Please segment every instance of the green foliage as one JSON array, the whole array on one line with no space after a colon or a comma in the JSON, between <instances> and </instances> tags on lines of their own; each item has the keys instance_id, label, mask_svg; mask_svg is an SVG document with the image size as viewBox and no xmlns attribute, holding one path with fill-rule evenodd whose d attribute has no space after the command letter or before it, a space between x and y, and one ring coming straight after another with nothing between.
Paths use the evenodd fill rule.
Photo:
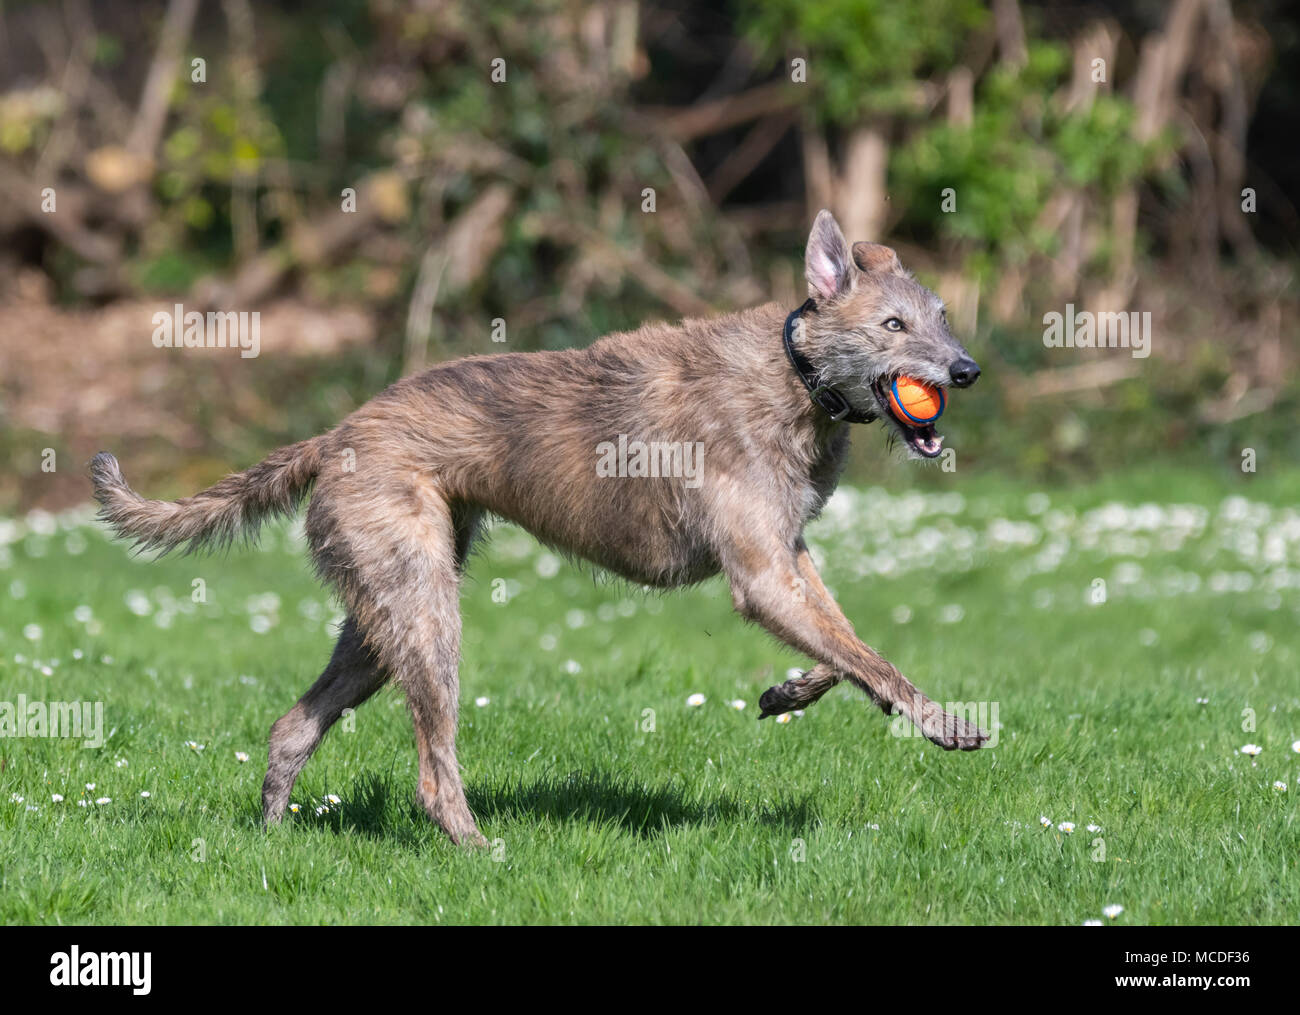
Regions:
<instances>
[{"instance_id":1,"label":"green foliage","mask_svg":"<svg viewBox=\"0 0 1300 1015\"><path fill-rule=\"evenodd\" d=\"M1102 92L1080 110L1065 110L1051 95L1065 83L1071 63L1067 46L1030 39L1024 67L997 64L979 80L971 124L953 124L937 118L921 121L914 98L917 81L931 75L940 78L957 65L964 39L988 23L984 5L957 0L923 4L896 4L867 0L839 0L810 5L797 0L740 0L740 25L764 58L774 63L797 53L808 58L808 86L820 116L830 124L851 125L871 116L893 115L910 124L904 143L890 156L890 203L902 213L901 229L931 234L962 247L968 267L985 276L1009 263L1023 263L1035 254L1051 254L1056 235L1040 221L1043 211L1064 182L1107 198L1151 170L1168 143L1138 144L1132 138L1134 111L1131 102ZM956 211L943 208L942 195L949 187L955 194Z\"/></svg>"},{"instance_id":2,"label":"green foliage","mask_svg":"<svg viewBox=\"0 0 1300 1015\"><path fill-rule=\"evenodd\" d=\"M935 70L952 66L967 36L988 21L988 10L977 0L933 0L927 3L900 3L889 0L825 0L813 4L803 0L738 0L740 28L764 57L775 59L797 56L807 59L811 107L825 120L835 123L851 122L863 116L899 112L914 108L915 83Z\"/></svg>"},{"instance_id":3,"label":"green foliage","mask_svg":"<svg viewBox=\"0 0 1300 1015\"><path fill-rule=\"evenodd\" d=\"M1082 113L1062 117L1052 123L1052 148L1068 180L1075 185L1095 188L1104 196L1111 196L1133 181L1150 165L1156 146L1136 144L1131 132L1136 113L1131 102L1109 95L1101 95Z\"/></svg>"},{"instance_id":4,"label":"green foliage","mask_svg":"<svg viewBox=\"0 0 1300 1015\"><path fill-rule=\"evenodd\" d=\"M48 139L52 123L63 109L63 99L52 87L38 87L33 89L15 91L0 95L0 152L10 155L17 155L38 149Z\"/></svg>"},{"instance_id":5,"label":"green foliage","mask_svg":"<svg viewBox=\"0 0 1300 1015\"><path fill-rule=\"evenodd\" d=\"M1034 254L1051 254L1057 236L1040 221L1044 210L1063 180L1106 198L1154 168L1165 147L1163 139L1142 146L1130 134L1135 111L1128 100L1101 93L1083 110L1064 111L1049 95L1062 84L1069 65L1069 51L1057 44L1036 41L1029 46L1029 62L1019 70L1000 65L980 83L970 126L941 122L918 129L890 162L891 196L903 211L903 227L929 231L942 239L963 245L971 266L985 274L1007 263L1022 263ZM955 210L945 210L941 195L948 187L954 192Z\"/></svg>"},{"instance_id":6,"label":"green foliage","mask_svg":"<svg viewBox=\"0 0 1300 1015\"><path fill-rule=\"evenodd\" d=\"M133 263L137 283L143 290L159 294L183 294L207 271L212 270L212 264L181 248L171 251L164 252L153 258L143 258Z\"/></svg>"},{"instance_id":7,"label":"green foliage","mask_svg":"<svg viewBox=\"0 0 1300 1015\"><path fill-rule=\"evenodd\" d=\"M113 68L120 64L124 55L124 47L121 40L108 33L97 33L93 41L93 60L96 65L103 68Z\"/></svg>"},{"instance_id":8,"label":"green foliage","mask_svg":"<svg viewBox=\"0 0 1300 1015\"><path fill-rule=\"evenodd\" d=\"M229 253L231 231L231 188L238 184L250 188L254 196L265 192L267 162L286 158L286 149L280 130L269 109L259 100L239 96L239 83L215 71L201 87L176 89L174 104L174 122L161 147L161 160L154 189L161 200L159 218L146 236L145 255L169 264L208 258L214 249ZM158 273L157 266L142 265L135 275L145 283L157 278L169 291L184 280L171 271ZM259 225L264 232L276 225L278 205L274 202L263 202Z\"/></svg>"}]
</instances>

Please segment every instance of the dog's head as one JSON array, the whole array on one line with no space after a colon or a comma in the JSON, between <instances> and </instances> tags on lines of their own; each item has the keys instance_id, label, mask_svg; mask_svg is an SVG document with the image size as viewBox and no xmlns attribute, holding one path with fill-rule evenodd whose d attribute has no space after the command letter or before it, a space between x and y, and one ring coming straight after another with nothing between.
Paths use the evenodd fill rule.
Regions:
<instances>
[{"instance_id":1,"label":"dog's head","mask_svg":"<svg viewBox=\"0 0 1300 1015\"><path fill-rule=\"evenodd\" d=\"M891 379L905 375L937 387L968 387L980 375L980 368L950 332L942 299L919 283L905 270L891 247L859 241L850 248L830 211L822 210L817 217L809 237L806 254L806 278L816 309L803 315L799 349L815 367L821 382L834 388L856 408L889 420L912 453L929 459L940 454L943 440L932 425L914 427L903 424L891 409L885 393Z\"/></svg>"}]
</instances>

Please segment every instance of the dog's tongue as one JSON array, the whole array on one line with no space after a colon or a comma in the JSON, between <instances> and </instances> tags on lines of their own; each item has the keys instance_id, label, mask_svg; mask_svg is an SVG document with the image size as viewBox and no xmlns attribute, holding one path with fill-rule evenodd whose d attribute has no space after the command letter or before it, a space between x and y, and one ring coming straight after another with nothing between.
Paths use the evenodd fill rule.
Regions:
<instances>
[{"instance_id":1,"label":"dog's tongue","mask_svg":"<svg viewBox=\"0 0 1300 1015\"><path fill-rule=\"evenodd\" d=\"M943 437L937 433L932 425L913 429L910 433L913 445L919 453L927 457L936 457L942 449Z\"/></svg>"}]
</instances>

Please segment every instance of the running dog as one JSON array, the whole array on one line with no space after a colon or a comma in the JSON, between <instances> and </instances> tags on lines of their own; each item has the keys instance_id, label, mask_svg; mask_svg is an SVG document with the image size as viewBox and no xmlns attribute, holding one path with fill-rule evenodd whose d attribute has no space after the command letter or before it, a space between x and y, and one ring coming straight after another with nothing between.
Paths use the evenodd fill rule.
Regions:
<instances>
[{"instance_id":1,"label":"running dog","mask_svg":"<svg viewBox=\"0 0 1300 1015\"><path fill-rule=\"evenodd\" d=\"M461 622L458 600L462 574L482 518L487 513L522 525L544 543L638 584L671 589L725 573L737 612L817 662L811 671L763 693L760 718L809 705L844 679L861 688L882 711L902 713L943 749L977 749L988 737L983 730L933 703L857 635L819 577L801 534L836 488L853 424L882 420L914 457L935 458L943 445L933 426L905 426L892 412L884 391L891 379L904 374L934 386L969 386L981 371L949 329L942 300L911 277L891 248L865 241L849 246L831 213L820 212L808 238L805 267L809 300L793 312L776 304L606 336L585 348L462 358L398 381L323 435L276 450L263 462L189 498L171 502L144 499L129 488L113 455L96 454L90 470L103 521L145 550L223 546L269 517L291 513L311 491L305 529L318 573L342 598L347 614L330 661L317 681L271 729L262 808L268 825L281 819L297 776L333 722L393 679L403 687L413 719L419 758L418 798L432 819L458 844L484 843L466 801L455 752ZM597 450L620 440L697 448L703 454L693 475L602 475Z\"/></svg>"}]
</instances>

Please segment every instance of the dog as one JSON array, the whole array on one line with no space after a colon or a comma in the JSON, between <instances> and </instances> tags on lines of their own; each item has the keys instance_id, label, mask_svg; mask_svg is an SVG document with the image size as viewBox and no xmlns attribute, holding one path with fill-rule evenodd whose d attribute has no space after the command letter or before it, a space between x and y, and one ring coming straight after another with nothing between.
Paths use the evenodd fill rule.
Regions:
<instances>
[{"instance_id":1,"label":"dog","mask_svg":"<svg viewBox=\"0 0 1300 1015\"><path fill-rule=\"evenodd\" d=\"M918 459L940 455L943 442L932 426L904 426L884 396L889 379L903 374L937 387L970 385L980 369L949 330L942 301L905 271L893 249L873 243L848 244L831 213L822 210L809 233L805 262L809 301L792 313L774 303L714 318L651 324L601 338L587 348L462 358L398 381L321 436L278 449L260 464L176 503L144 499L130 489L113 455L98 453L89 467L102 521L144 550L224 546L270 517L292 513L311 490L305 529L317 572L341 597L347 613L329 663L311 688L271 728L262 802L266 825L280 821L296 778L330 726L392 679L402 686L413 718L419 759L418 798L429 815L456 844L484 844L467 803L455 751L459 690L460 582L482 518L488 513L523 526L543 543L638 584L672 589L725 573L737 613L817 662L813 669L762 694L759 719L809 705L842 680L860 687L881 710L902 714L943 749L976 749L988 734L930 700L858 636L819 577L801 533L837 487L853 424L883 420ZM704 455L698 475L598 474L596 448L630 438L663 446L695 445Z\"/></svg>"}]
</instances>

